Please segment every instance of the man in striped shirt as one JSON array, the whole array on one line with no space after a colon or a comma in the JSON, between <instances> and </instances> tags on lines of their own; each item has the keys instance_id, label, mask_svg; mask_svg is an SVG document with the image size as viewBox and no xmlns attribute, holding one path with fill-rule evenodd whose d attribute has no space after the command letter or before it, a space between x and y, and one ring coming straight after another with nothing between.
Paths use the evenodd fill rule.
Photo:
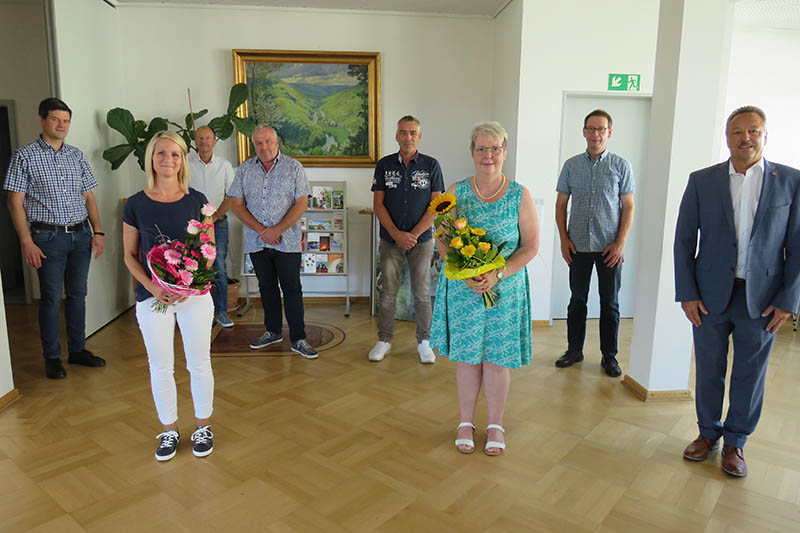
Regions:
<instances>
[{"instance_id":1,"label":"man in striped shirt","mask_svg":"<svg viewBox=\"0 0 800 533\"><path fill-rule=\"evenodd\" d=\"M569 266L571 298L568 308L568 350L555 362L558 368L568 367L584 359L582 351L585 338L588 295L593 268L597 270L600 305L600 329L601 365L607 375L617 377L621 375L621 369L616 359L619 318L618 292L620 288L624 244L633 221L634 205L634 182L632 166L626 159L607 151L606 144L612 133L612 117L605 111L598 109L588 114L584 120L583 134L587 144L587 150L567 160L564 164L557 184L556 221L560 236L562 256ZM571 197L572 204L567 227L567 204Z\"/></svg>"},{"instance_id":2,"label":"man in striped shirt","mask_svg":"<svg viewBox=\"0 0 800 533\"><path fill-rule=\"evenodd\" d=\"M65 310L69 363L93 367L105 366L105 360L85 349L85 315L88 273L92 250L98 258L105 246L98 209L92 190L97 187L97 182L89 164L80 150L63 142L70 128L72 112L64 102L56 98L47 98L39 104L39 121L43 132L37 140L19 148L12 156L3 187L9 191L8 205L12 220L21 242L25 262L38 271L40 288L39 325L47 378L62 379L67 375L61 360L61 348L58 340L60 307L62 292L66 293Z\"/></svg>"}]
</instances>

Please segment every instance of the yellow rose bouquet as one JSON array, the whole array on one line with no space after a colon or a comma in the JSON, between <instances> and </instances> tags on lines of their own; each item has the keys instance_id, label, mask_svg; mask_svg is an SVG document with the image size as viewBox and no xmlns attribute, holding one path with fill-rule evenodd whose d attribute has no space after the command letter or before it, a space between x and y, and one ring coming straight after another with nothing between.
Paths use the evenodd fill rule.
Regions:
<instances>
[{"instance_id":1,"label":"yellow rose bouquet","mask_svg":"<svg viewBox=\"0 0 800 533\"><path fill-rule=\"evenodd\" d=\"M428 208L429 212L436 214L435 225L439 229L433 236L441 239L448 244L449 249L446 255L446 264L444 273L447 278L453 280L463 280L472 278L501 267L505 264L505 259L500 253L506 242L496 245L487 237L484 229L470 226L466 218L453 219L451 211L456 205L456 197L452 194L448 193L440 195L431 201ZM485 308L490 308L496 306L498 295L494 289L489 289L483 296Z\"/></svg>"}]
</instances>

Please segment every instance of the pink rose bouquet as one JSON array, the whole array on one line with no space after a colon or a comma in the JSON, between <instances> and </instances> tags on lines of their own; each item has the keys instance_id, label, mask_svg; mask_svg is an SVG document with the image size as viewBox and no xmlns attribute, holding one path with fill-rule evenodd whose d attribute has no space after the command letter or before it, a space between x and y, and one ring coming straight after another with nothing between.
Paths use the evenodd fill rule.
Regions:
<instances>
[{"instance_id":1,"label":"pink rose bouquet","mask_svg":"<svg viewBox=\"0 0 800 533\"><path fill-rule=\"evenodd\" d=\"M216 254L216 247L208 231L215 226L209 219L217 210L212 204L206 203L201 210L205 223L192 219L188 223L184 240L168 240L151 248L145 257L151 273L151 280L163 290L176 296L189 296L207 294L210 290L218 272L212 267ZM159 312L165 313L169 306L155 299L153 309Z\"/></svg>"}]
</instances>

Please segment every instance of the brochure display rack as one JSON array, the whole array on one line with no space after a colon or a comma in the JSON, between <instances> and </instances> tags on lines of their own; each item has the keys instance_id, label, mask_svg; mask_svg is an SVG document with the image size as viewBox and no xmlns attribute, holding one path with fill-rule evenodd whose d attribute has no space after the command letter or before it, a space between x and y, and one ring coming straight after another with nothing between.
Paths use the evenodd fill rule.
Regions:
<instances>
[{"instance_id":1,"label":"brochure display rack","mask_svg":"<svg viewBox=\"0 0 800 533\"><path fill-rule=\"evenodd\" d=\"M345 296L345 316L349 316L350 311L348 263L346 182L342 181L310 181L312 192L308 200L308 208L299 221L302 234L300 275L306 277L331 278L331 283L304 282L304 295L308 296L337 294ZM247 284L247 278L255 276L249 257L245 254L242 274ZM248 300L249 307L249 291L246 291Z\"/></svg>"}]
</instances>

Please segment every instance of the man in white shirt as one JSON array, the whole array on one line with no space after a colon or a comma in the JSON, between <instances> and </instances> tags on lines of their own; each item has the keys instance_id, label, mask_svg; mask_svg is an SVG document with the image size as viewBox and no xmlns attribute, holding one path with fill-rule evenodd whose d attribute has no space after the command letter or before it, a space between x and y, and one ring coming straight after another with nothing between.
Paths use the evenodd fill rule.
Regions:
<instances>
[{"instance_id":1,"label":"man in white shirt","mask_svg":"<svg viewBox=\"0 0 800 533\"><path fill-rule=\"evenodd\" d=\"M214 268L220 272L214 286L213 298L216 321L224 328L232 327L234 323L227 313L227 275L226 260L228 245L228 228L227 213L230 208L230 202L227 196L227 191L234 179L234 172L230 162L212 153L217 139L212 129L207 126L202 126L195 131L195 140L197 151L189 153L190 175L190 187L204 193L210 202L218 208L213 216L217 253Z\"/></svg>"}]
</instances>

